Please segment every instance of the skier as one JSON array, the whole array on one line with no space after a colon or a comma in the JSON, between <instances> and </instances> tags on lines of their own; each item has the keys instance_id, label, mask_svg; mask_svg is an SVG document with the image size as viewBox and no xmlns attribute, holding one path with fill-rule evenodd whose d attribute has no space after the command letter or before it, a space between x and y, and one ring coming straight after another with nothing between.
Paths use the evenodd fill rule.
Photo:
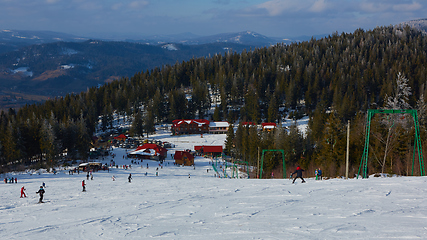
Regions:
<instances>
[{"instance_id":1,"label":"skier","mask_svg":"<svg viewBox=\"0 0 427 240\"><path fill-rule=\"evenodd\" d=\"M317 181L319 176L318 173L318 169L315 169L315 178Z\"/></svg>"},{"instance_id":2,"label":"skier","mask_svg":"<svg viewBox=\"0 0 427 240\"><path fill-rule=\"evenodd\" d=\"M42 183L43 188L47 187L46 186L45 182Z\"/></svg>"},{"instance_id":3,"label":"skier","mask_svg":"<svg viewBox=\"0 0 427 240\"><path fill-rule=\"evenodd\" d=\"M21 189L21 194L20 198L26 197L26 195L24 191L26 190L24 187L24 185Z\"/></svg>"},{"instance_id":4,"label":"skier","mask_svg":"<svg viewBox=\"0 0 427 240\"><path fill-rule=\"evenodd\" d=\"M113 174L112 179L114 182L115 180L115 176Z\"/></svg>"},{"instance_id":5,"label":"skier","mask_svg":"<svg viewBox=\"0 0 427 240\"><path fill-rule=\"evenodd\" d=\"M45 192L45 189L44 191L43 186L40 186L40 189L35 193L38 194L39 194L40 198L39 199L39 203L43 203L42 199L43 201L43 196Z\"/></svg>"},{"instance_id":6,"label":"skier","mask_svg":"<svg viewBox=\"0 0 427 240\"><path fill-rule=\"evenodd\" d=\"M86 185L84 180L82 180L82 184L83 190L81 191L85 192L86 191L85 188Z\"/></svg>"},{"instance_id":7,"label":"skier","mask_svg":"<svg viewBox=\"0 0 427 240\"><path fill-rule=\"evenodd\" d=\"M128 182L131 183L131 180L132 178L130 173L128 177Z\"/></svg>"},{"instance_id":8,"label":"skier","mask_svg":"<svg viewBox=\"0 0 427 240\"><path fill-rule=\"evenodd\" d=\"M302 177L302 173L304 170L299 166L297 166L297 168L295 172L293 172L291 176L296 173L296 177L294 178L292 183L294 183L297 178L301 178L302 179L302 183L305 183L305 181Z\"/></svg>"},{"instance_id":9,"label":"skier","mask_svg":"<svg viewBox=\"0 0 427 240\"><path fill-rule=\"evenodd\" d=\"M87 180L89 180L89 170L87 173Z\"/></svg>"}]
</instances>

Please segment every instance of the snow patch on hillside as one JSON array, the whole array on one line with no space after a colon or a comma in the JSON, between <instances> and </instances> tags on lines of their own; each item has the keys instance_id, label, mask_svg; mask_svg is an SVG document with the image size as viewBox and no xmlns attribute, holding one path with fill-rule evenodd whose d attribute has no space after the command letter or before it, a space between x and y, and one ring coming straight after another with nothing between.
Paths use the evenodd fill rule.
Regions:
<instances>
[{"instance_id":1,"label":"snow patch on hillside","mask_svg":"<svg viewBox=\"0 0 427 240\"><path fill-rule=\"evenodd\" d=\"M12 70L11 70L13 74L20 74L28 77L32 77L33 76L33 72L31 70L30 72L28 67L19 67L19 68Z\"/></svg>"},{"instance_id":2,"label":"snow patch on hillside","mask_svg":"<svg viewBox=\"0 0 427 240\"><path fill-rule=\"evenodd\" d=\"M167 45L163 45L162 48L172 51L175 51L179 49L173 44L165 44Z\"/></svg>"}]
</instances>

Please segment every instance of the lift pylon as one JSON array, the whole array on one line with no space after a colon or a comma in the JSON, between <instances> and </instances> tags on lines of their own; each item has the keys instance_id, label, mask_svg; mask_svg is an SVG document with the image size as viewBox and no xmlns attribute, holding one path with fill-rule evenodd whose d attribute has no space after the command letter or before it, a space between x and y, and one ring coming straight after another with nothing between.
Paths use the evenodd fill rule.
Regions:
<instances>
[{"instance_id":1,"label":"lift pylon","mask_svg":"<svg viewBox=\"0 0 427 240\"><path fill-rule=\"evenodd\" d=\"M415 133L414 148L412 166L412 174L413 176L414 169L415 153L418 152L418 157L420 169L420 176L425 176L422 149L420 134L419 123L418 119L417 110L413 109L369 109L367 113L368 113L367 118L367 122L365 136L365 143L363 152L358 172L357 179L362 169L362 177L365 178L368 176L367 166L368 162L369 145L370 127L372 116L377 113L384 114L409 114L413 117L414 121Z\"/></svg>"},{"instance_id":2,"label":"lift pylon","mask_svg":"<svg viewBox=\"0 0 427 240\"><path fill-rule=\"evenodd\" d=\"M285 157L284 150L282 149L264 149L262 150L261 165L259 178L263 177L262 176L263 166L263 162L265 154L265 152L280 152L282 153L283 169L283 178L286 178L286 172L285 161Z\"/></svg>"}]
</instances>

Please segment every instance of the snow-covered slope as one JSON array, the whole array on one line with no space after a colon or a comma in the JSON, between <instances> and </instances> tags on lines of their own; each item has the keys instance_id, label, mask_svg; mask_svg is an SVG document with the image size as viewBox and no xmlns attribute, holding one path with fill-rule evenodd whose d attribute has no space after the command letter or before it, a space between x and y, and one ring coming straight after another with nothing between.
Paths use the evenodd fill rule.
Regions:
<instances>
[{"instance_id":1,"label":"snow-covered slope","mask_svg":"<svg viewBox=\"0 0 427 240\"><path fill-rule=\"evenodd\" d=\"M196 168L175 166L170 155L174 150L191 149L194 144L221 144L226 135L215 135L171 136L159 134L153 137L174 143L176 147L168 152L168 158L161 168L157 162L145 160L129 169L111 168L109 172L95 172L93 180L87 180L87 192L81 192L81 181L86 178L84 173L69 175L67 170L63 170L54 175L50 173L32 174L8 174L19 179L17 184L0 184L0 235L2 239L222 239L383 239L427 238L426 220L427 216L427 192L426 187L427 177L408 177L353 179L348 180L338 179L319 181L308 179L303 185L299 179L293 185L289 179L232 179L215 177L208 158L196 157ZM125 149L117 148L112 151L117 155L114 159L110 156L102 161L109 163L112 159L119 165L130 164L130 160L122 157L127 153ZM37 204L38 198L37 191L42 182L46 183L45 204ZM27 189L28 198L19 198L22 185ZM131 172L133 178L131 184L126 179ZM113 174L117 180L112 180Z\"/></svg>"}]
</instances>

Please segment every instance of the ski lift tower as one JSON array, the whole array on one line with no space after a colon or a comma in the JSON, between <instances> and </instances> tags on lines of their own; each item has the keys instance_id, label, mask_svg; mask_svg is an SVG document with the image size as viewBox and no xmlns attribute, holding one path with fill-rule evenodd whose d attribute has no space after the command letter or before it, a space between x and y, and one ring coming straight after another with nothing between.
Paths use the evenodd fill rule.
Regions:
<instances>
[{"instance_id":1,"label":"ski lift tower","mask_svg":"<svg viewBox=\"0 0 427 240\"><path fill-rule=\"evenodd\" d=\"M261 178L262 177L263 165L264 158L265 154L265 152L280 152L282 153L283 169L283 178L286 178L286 174L285 157L284 150L282 149L264 149L262 150L261 165L259 178Z\"/></svg>"},{"instance_id":2,"label":"ski lift tower","mask_svg":"<svg viewBox=\"0 0 427 240\"><path fill-rule=\"evenodd\" d=\"M412 166L412 176L414 172L414 168L415 154L417 151L418 156L420 171L420 175L425 176L423 159L422 148L420 137L419 120L418 122L417 110L413 109L368 109L367 121L365 139L365 143L363 152L358 172L357 179L362 169L362 177L367 179L368 175L367 167L368 161L369 141L370 131L370 127L372 116L377 113L380 114L409 114L413 117L414 121L415 133L414 148Z\"/></svg>"}]
</instances>

